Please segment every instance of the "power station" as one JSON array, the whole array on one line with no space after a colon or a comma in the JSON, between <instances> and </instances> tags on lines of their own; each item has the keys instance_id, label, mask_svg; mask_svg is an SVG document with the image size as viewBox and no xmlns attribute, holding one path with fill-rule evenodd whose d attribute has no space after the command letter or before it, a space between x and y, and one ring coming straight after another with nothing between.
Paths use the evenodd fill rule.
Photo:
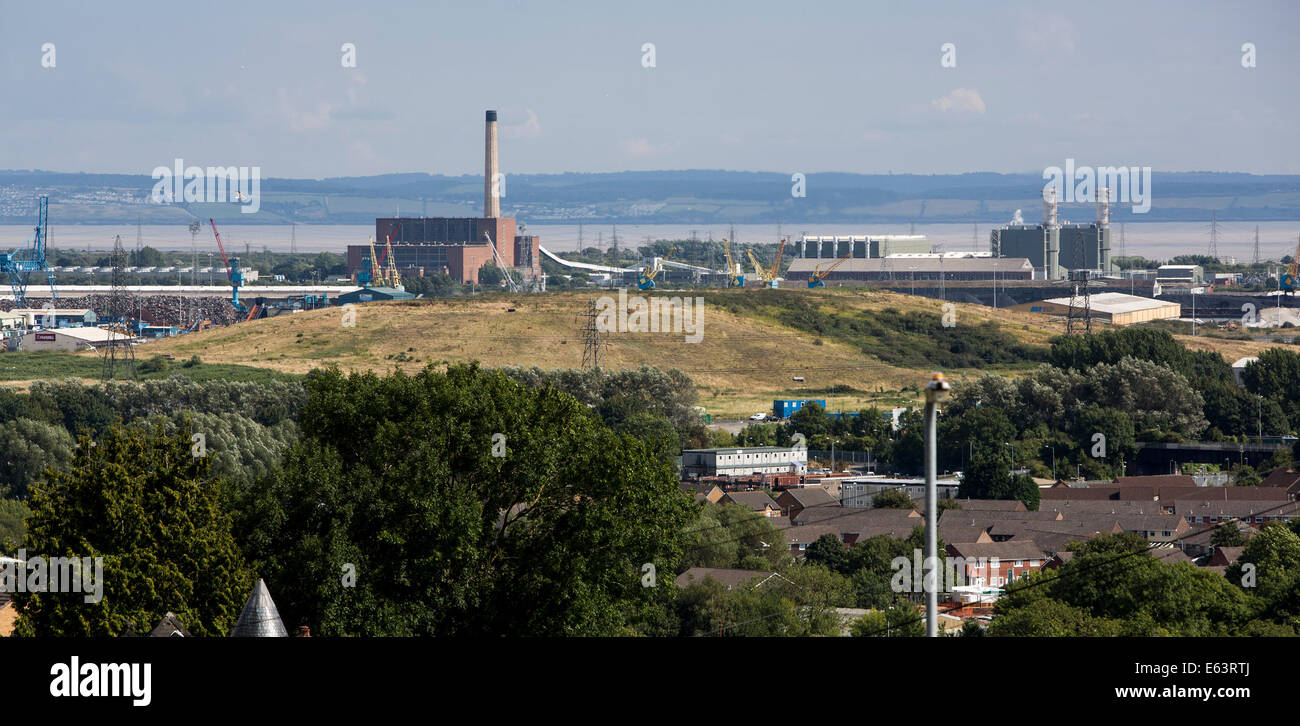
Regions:
<instances>
[{"instance_id":1,"label":"power station","mask_svg":"<svg viewBox=\"0 0 1300 726\"><path fill-rule=\"evenodd\" d=\"M1026 225L1019 218L1019 210L1013 222L990 232L990 250L995 258L1027 258L1034 269L1034 280L1065 280L1072 270L1088 270L1103 274L1112 273L1109 189L1099 189L1097 197L1097 221L1089 223L1060 223L1056 189L1050 188L1043 193L1043 223L1035 225Z\"/></svg>"},{"instance_id":2,"label":"power station","mask_svg":"<svg viewBox=\"0 0 1300 726\"><path fill-rule=\"evenodd\" d=\"M477 283L481 266L491 262L523 282L524 287L534 289L545 288L540 265L540 239L536 236L519 234L515 218L500 216L500 198L503 185L499 169L499 155L497 137L497 111L487 110L485 127L484 217L410 217L376 218L374 240L386 256L390 241L393 260L373 260L373 269L392 263L403 276L445 274L462 283ZM366 269L365 259L372 255L370 245L358 244L347 247L348 270L354 276Z\"/></svg>"}]
</instances>

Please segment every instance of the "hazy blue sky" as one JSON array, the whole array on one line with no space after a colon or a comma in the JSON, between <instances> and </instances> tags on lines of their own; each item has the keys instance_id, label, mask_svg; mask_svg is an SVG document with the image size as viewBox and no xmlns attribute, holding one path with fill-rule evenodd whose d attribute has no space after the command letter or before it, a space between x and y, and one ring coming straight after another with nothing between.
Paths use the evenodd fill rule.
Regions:
<instances>
[{"instance_id":1,"label":"hazy blue sky","mask_svg":"<svg viewBox=\"0 0 1300 726\"><path fill-rule=\"evenodd\" d=\"M1215 170L1300 173L1299 2L863 2L859 1L425 2L0 2L0 168L147 174L177 157L198 165L259 165L264 177L318 177L396 172L481 173L483 110L500 110L502 171L517 173L705 168L816 173L820 171L944 173L975 171L1037 171L1071 157L1087 165L1144 165L1159 171ZM956 68L941 68L941 45L956 45ZM357 68L341 67L341 45L357 47ZM42 68L41 45L55 43L56 68ZM642 68L642 44L655 43L656 68ZM1242 46L1256 46L1257 68L1242 68Z\"/></svg>"}]
</instances>

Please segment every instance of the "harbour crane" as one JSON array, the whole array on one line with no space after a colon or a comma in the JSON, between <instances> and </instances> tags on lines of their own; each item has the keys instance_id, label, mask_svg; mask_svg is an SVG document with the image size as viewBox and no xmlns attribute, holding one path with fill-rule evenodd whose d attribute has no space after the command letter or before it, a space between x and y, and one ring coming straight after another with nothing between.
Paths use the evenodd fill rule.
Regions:
<instances>
[{"instance_id":1,"label":"harbour crane","mask_svg":"<svg viewBox=\"0 0 1300 726\"><path fill-rule=\"evenodd\" d=\"M0 269L3 269L10 283L17 309L28 307L26 292L30 273L34 271L44 271L51 291L51 306L55 303L55 291L53 274L46 262L46 253L48 210L48 195L43 195L38 198L38 223L35 229L35 236L28 246L16 249L8 253L0 253Z\"/></svg>"},{"instance_id":2,"label":"harbour crane","mask_svg":"<svg viewBox=\"0 0 1300 726\"><path fill-rule=\"evenodd\" d=\"M762 282L767 283L768 279L766 271L759 261L750 249L746 249L746 253L754 268L756 277Z\"/></svg>"},{"instance_id":3,"label":"harbour crane","mask_svg":"<svg viewBox=\"0 0 1300 726\"><path fill-rule=\"evenodd\" d=\"M1298 241L1296 250L1288 267L1286 272L1281 275L1280 282L1281 289L1293 295L1300 286L1300 272L1297 271L1300 266L1300 241Z\"/></svg>"},{"instance_id":4,"label":"harbour crane","mask_svg":"<svg viewBox=\"0 0 1300 726\"><path fill-rule=\"evenodd\" d=\"M744 287L744 275L742 269L733 261L730 244L728 239L724 237L722 240L724 248L724 253L727 267L726 271L728 287Z\"/></svg>"},{"instance_id":5,"label":"harbour crane","mask_svg":"<svg viewBox=\"0 0 1300 726\"><path fill-rule=\"evenodd\" d=\"M215 237L224 264L226 268L227 277L232 287L231 304L242 313L248 309L239 301L239 289L243 284L242 272L239 267L239 257L228 258L214 221L211 217L209 221Z\"/></svg>"},{"instance_id":6,"label":"harbour crane","mask_svg":"<svg viewBox=\"0 0 1300 726\"><path fill-rule=\"evenodd\" d=\"M652 290L656 288L655 278L663 271L663 263L667 261L675 251L675 247L673 247L662 257L657 260L653 258L647 261L645 266L638 275L637 284L639 290Z\"/></svg>"},{"instance_id":7,"label":"harbour crane","mask_svg":"<svg viewBox=\"0 0 1300 726\"><path fill-rule=\"evenodd\" d=\"M768 273L768 283L770 287L777 288L780 277L780 266L784 251L788 238L784 237L780 240L773 264Z\"/></svg>"},{"instance_id":8,"label":"harbour crane","mask_svg":"<svg viewBox=\"0 0 1300 726\"><path fill-rule=\"evenodd\" d=\"M849 259L852 254L851 250L828 266L825 270L821 270L819 263L809 278L807 284L809 288L814 288L825 287L824 278L832 271Z\"/></svg>"},{"instance_id":9,"label":"harbour crane","mask_svg":"<svg viewBox=\"0 0 1300 726\"><path fill-rule=\"evenodd\" d=\"M370 256L362 259L362 266L357 276L358 282L364 287L370 287L377 278L382 285L383 283L382 272L379 270L373 236L368 238Z\"/></svg>"},{"instance_id":10,"label":"harbour crane","mask_svg":"<svg viewBox=\"0 0 1300 726\"><path fill-rule=\"evenodd\" d=\"M402 226L400 220L394 227L391 235L386 235L386 244L385 251L378 259L377 267L379 280L381 284L390 286L396 289L401 289L400 275L397 271L391 245L391 236L395 236Z\"/></svg>"},{"instance_id":11,"label":"harbour crane","mask_svg":"<svg viewBox=\"0 0 1300 726\"><path fill-rule=\"evenodd\" d=\"M402 290L401 278L395 264L395 256L392 250L391 243L391 237L386 236L386 248L385 255L386 259L385 276L384 274L386 284L396 289Z\"/></svg>"}]
</instances>

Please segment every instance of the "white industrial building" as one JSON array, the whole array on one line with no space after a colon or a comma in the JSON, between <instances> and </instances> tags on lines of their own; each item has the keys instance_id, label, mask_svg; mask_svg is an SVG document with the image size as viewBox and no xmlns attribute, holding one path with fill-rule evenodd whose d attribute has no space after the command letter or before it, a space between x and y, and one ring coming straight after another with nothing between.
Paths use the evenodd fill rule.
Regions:
<instances>
[{"instance_id":1,"label":"white industrial building","mask_svg":"<svg viewBox=\"0 0 1300 726\"><path fill-rule=\"evenodd\" d=\"M1155 299L1115 292L1092 293L1088 306L1091 319L1108 322L1114 325L1123 326L1163 319L1178 319L1181 314L1181 305L1177 302ZM1078 301L1063 297L1012 306L1011 309L1032 312L1039 312L1052 315L1069 315L1073 304L1077 312L1083 312L1082 298Z\"/></svg>"},{"instance_id":2,"label":"white industrial building","mask_svg":"<svg viewBox=\"0 0 1300 726\"><path fill-rule=\"evenodd\" d=\"M766 446L754 447L715 449L682 450L682 476L740 476L754 474L804 474L807 470L807 450L803 448Z\"/></svg>"},{"instance_id":3,"label":"white industrial building","mask_svg":"<svg viewBox=\"0 0 1300 726\"><path fill-rule=\"evenodd\" d=\"M851 477L839 480L841 506L849 508L872 508L875 494L888 490L899 490L908 495L913 501L924 500L926 493L926 484L924 478ZM948 499L955 498L960 484L957 480L936 480L937 499Z\"/></svg>"},{"instance_id":4,"label":"white industrial building","mask_svg":"<svg viewBox=\"0 0 1300 726\"><path fill-rule=\"evenodd\" d=\"M92 349L113 339L130 339L130 335L94 327L78 327L76 328L57 328L31 331L10 341L13 350L30 352L35 351L53 351L74 352L80 350Z\"/></svg>"}]
</instances>

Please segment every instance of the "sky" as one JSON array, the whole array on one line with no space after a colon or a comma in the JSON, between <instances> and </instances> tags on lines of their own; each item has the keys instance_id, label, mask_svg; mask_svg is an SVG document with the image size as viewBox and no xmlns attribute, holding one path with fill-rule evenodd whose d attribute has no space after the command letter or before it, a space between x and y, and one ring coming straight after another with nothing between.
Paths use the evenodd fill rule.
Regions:
<instances>
[{"instance_id":1,"label":"sky","mask_svg":"<svg viewBox=\"0 0 1300 726\"><path fill-rule=\"evenodd\" d=\"M481 174L484 109L499 110L501 167L507 174L689 169L882 173L1038 172L1072 158L1081 166L1137 165L1164 171L1300 172L1298 85L1300 2L876 2L827 0L460 2L77 2L0 0L0 168L146 174L181 157L187 165L259 166L263 177L317 178L402 172ZM355 67L343 67L345 43L355 46ZM1242 67L1247 42L1254 46L1254 67Z\"/></svg>"}]
</instances>

